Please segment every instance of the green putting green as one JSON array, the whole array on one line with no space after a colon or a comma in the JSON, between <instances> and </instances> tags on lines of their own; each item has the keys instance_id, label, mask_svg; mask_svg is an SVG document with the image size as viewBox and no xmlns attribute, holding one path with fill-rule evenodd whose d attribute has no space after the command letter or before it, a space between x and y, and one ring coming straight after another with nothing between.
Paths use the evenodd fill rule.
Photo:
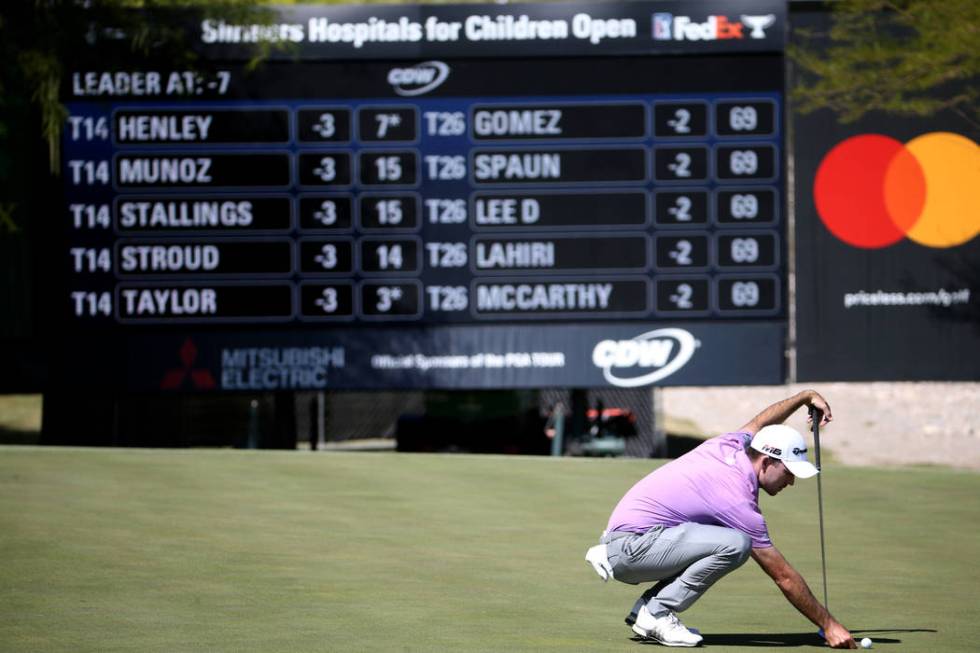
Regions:
<instances>
[{"instance_id":1,"label":"green putting green","mask_svg":"<svg viewBox=\"0 0 980 653\"><path fill-rule=\"evenodd\" d=\"M0 447L0 651L302 651L650 651L632 640L622 618L640 589L618 583L603 585L583 559L622 492L660 461L373 453L247 452L224 450L125 450ZM830 608L858 637L871 636L878 651L974 651L980 638L976 593L980 583L980 474L935 468L869 469L831 467L823 477ZM747 651L775 647L817 647L816 628L797 613L751 560L682 616L686 623L701 630L711 651ZM762 499L775 542L822 597L816 483L802 480L776 497Z\"/></svg>"}]
</instances>

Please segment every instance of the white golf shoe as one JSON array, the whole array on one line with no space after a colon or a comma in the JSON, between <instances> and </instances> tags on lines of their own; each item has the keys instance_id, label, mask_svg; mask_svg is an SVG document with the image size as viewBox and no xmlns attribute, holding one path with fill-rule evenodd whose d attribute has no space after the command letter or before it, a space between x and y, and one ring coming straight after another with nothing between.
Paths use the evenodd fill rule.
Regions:
<instances>
[{"instance_id":1,"label":"white golf shoe","mask_svg":"<svg viewBox=\"0 0 980 653\"><path fill-rule=\"evenodd\" d=\"M702 637L685 627L672 611L661 617L655 617L648 611L647 606L642 606L637 614L636 620L631 629L638 635L655 641L666 646L677 647L695 647L702 641Z\"/></svg>"}]
</instances>

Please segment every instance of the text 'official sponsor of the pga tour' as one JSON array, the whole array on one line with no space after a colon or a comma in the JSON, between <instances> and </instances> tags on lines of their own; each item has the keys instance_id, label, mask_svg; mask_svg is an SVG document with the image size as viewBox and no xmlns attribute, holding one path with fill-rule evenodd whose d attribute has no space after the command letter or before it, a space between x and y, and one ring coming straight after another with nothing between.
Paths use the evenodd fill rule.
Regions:
<instances>
[{"instance_id":1,"label":"text 'official sponsor of the pga tour'","mask_svg":"<svg viewBox=\"0 0 980 653\"><path fill-rule=\"evenodd\" d=\"M699 344L692 334L680 328L663 328L644 333L627 340L602 340L593 348L592 361L595 366L601 369L606 382L619 387L636 387L654 383L667 377L679 370L690 360Z\"/></svg>"}]
</instances>

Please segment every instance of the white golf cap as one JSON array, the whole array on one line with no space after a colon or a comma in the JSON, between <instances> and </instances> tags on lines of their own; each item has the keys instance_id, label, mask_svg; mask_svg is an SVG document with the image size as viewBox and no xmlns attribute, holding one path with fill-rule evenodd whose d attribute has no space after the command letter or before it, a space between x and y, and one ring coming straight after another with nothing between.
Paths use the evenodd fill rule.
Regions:
<instances>
[{"instance_id":1,"label":"white golf cap","mask_svg":"<svg viewBox=\"0 0 980 653\"><path fill-rule=\"evenodd\" d=\"M749 446L755 450L774 458L781 460L793 475L800 478L810 478L818 473L818 469L808 461L806 443L802 435L791 427L779 424L766 426L756 433Z\"/></svg>"}]
</instances>

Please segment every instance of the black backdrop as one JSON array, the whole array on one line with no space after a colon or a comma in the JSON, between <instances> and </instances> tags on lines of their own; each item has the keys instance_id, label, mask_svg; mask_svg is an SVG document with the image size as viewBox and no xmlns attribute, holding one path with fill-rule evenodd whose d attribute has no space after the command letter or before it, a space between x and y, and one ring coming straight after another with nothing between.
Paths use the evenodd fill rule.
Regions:
<instances>
[{"instance_id":1,"label":"black backdrop","mask_svg":"<svg viewBox=\"0 0 980 653\"><path fill-rule=\"evenodd\" d=\"M898 118L874 113L850 125L840 124L828 110L808 115L793 114L796 171L797 381L946 380L980 380L980 236L955 247L932 248L904 239L890 246L876 249L859 249L839 240L823 225L813 201L814 179L821 161L834 146L851 136L877 133L904 143L930 132L951 132L978 141L978 128L950 111L927 118ZM794 11L791 17L792 30L826 26L830 18L826 11ZM922 301L924 293L970 293L966 303L895 305L896 301ZM857 292L865 292L864 305L854 305ZM845 296L852 295L852 307L845 307ZM979 221L980 216L956 216ZM878 290L888 294L879 302ZM977 193L975 187L963 191Z\"/></svg>"}]
</instances>

